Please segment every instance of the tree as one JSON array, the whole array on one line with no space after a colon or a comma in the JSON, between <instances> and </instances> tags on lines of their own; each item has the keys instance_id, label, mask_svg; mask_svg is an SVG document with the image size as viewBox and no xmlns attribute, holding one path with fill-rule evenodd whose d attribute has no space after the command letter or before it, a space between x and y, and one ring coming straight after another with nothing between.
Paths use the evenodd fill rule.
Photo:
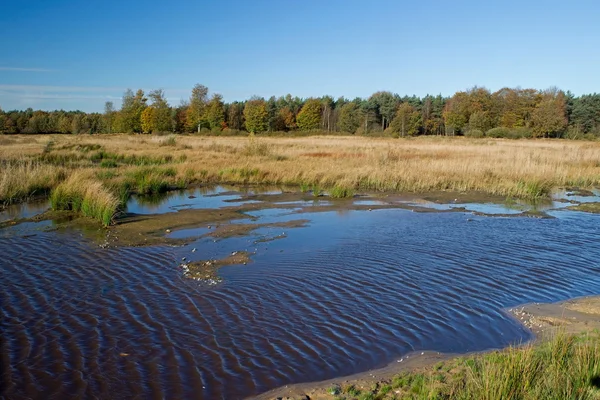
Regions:
<instances>
[{"instance_id":1,"label":"tree","mask_svg":"<svg viewBox=\"0 0 600 400\"><path fill-rule=\"evenodd\" d=\"M421 114L412 106L408 103L401 103L391 124L392 131L398 133L402 137L408 135L413 136L419 133L421 122Z\"/></svg>"},{"instance_id":2,"label":"tree","mask_svg":"<svg viewBox=\"0 0 600 400\"><path fill-rule=\"evenodd\" d=\"M165 97L163 89L158 89L149 93L149 97L152 101L151 107L152 111L147 114L151 117L150 120L149 132L165 132L170 131L172 126L171 115L171 110Z\"/></svg>"},{"instance_id":3,"label":"tree","mask_svg":"<svg viewBox=\"0 0 600 400\"><path fill-rule=\"evenodd\" d=\"M127 89L123 96L123 100L120 115L119 113L120 119L119 123L121 131L128 133L142 133L141 120L141 115L143 111L147 106L147 100L144 94L144 90L139 89L134 96L132 89Z\"/></svg>"},{"instance_id":4,"label":"tree","mask_svg":"<svg viewBox=\"0 0 600 400\"><path fill-rule=\"evenodd\" d=\"M585 133L593 133L600 134L600 94L593 93L595 94L583 95L578 98L573 99L573 103L570 121L569 120L570 125L580 132Z\"/></svg>"},{"instance_id":5,"label":"tree","mask_svg":"<svg viewBox=\"0 0 600 400\"><path fill-rule=\"evenodd\" d=\"M112 133L114 118L115 111L113 102L111 101L107 101L106 103L105 101L104 114L104 123L106 128L106 132L110 134L111 133Z\"/></svg>"},{"instance_id":6,"label":"tree","mask_svg":"<svg viewBox=\"0 0 600 400\"><path fill-rule=\"evenodd\" d=\"M286 106L279 110L279 119L282 123L284 127L284 129L291 130L296 129L297 127L295 117L292 111Z\"/></svg>"},{"instance_id":7,"label":"tree","mask_svg":"<svg viewBox=\"0 0 600 400\"><path fill-rule=\"evenodd\" d=\"M445 125L450 130L450 134L454 135L458 131L462 131L469 119L469 108L470 102L467 93L463 92L458 92L447 102L443 114Z\"/></svg>"},{"instance_id":8,"label":"tree","mask_svg":"<svg viewBox=\"0 0 600 400\"><path fill-rule=\"evenodd\" d=\"M533 126L533 132L536 137L543 136L543 137L558 136L563 133L567 125L565 97L564 92L560 91L555 88L551 88L543 93L542 99L535 109L532 116Z\"/></svg>"},{"instance_id":9,"label":"tree","mask_svg":"<svg viewBox=\"0 0 600 400\"><path fill-rule=\"evenodd\" d=\"M326 130L329 132L332 130L333 120L332 120L335 104L333 98L330 96L324 96L321 100L322 107L321 108L321 129Z\"/></svg>"},{"instance_id":10,"label":"tree","mask_svg":"<svg viewBox=\"0 0 600 400\"><path fill-rule=\"evenodd\" d=\"M230 129L242 130L244 123L244 107L242 103L236 101L230 104L227 110L227 124Z\"/></svg>"},{"instance_id":11,"label":"tree","mask_svg":"<svg viewBox=\"0 0 600 400\"><path fill-rule=\"evenodd\" d=\"M221 94L213 94L213 95L207 107L206 116L207 121L211 129L223 129L225 122L225 115L224 106Z\"/></svg>"},{"instance_id":12,"label":"tree","mask_svg":"<svg viewBox=\"0 0 600 400\"><path fill-rule=\"evenodd\" d=\"M319 129L321 123L322 103L317 99L308 99L298 114L296 118L297 125L300 130L310 130Z\"/></svg>"},{"instance_id":13,"label":"tree","mask_svg":"<svg viewBox=\"0 0 600 400\"><path fill-rule=\"evenodd\" d=\"M245 119L246 130L251 133L258 133L267 131L268 127L268 115L267 106L265 100L261 98L253 97L252 99L246 102L243 112Z\"/></svg>"},{"instance_id":14,"label":"tree","mask_svg":"<svg viewBox=\"0 0 600 400\"><path fill-rule=\"evenodd\" d=\"M72 120L71 127L71 133L74 134L78 134L83 133L84 129L83 119L83 115L80 113L76 113L78 114L75 114Z\"/></svg>"},{"instance_id":15,"label":"tree","mask_svg":"<svg viewBox=\"0 0 600 400\"><path fill-rule=\"evenodd\" d=\"M187 108L186 127L190 132L197 130L199 132L202 127L208 127L208 123L206 120L206 108L208 100L208 88L200 84L196 84L192 90L188 110Z\"/></svg>"},{"instance_id":16,"label":"tree","mask_svg":"<svg viewBox=\"0 0 600 400\"><path fill-rule=\"evenodd\" d=\"M5 125L8 118L2 110L0 107L0 134L2 134L6 133L6 129Z\"/></svg>"},{"instance_id":17,"label":"tree","mask_svg":"<svg viewBox=\"0 0 600 400\"><path fill-rule=\"evenodd\" d=\"M398 106L399 101L391 92L383 91L374 93L370 98L369 101L375 105L377 109L378 114L381 116L382 130L389 126L396 113Z\"/></svg>"},{"instance_id":18,"label":"tree","mask_svg":"<svg viewBox=\"0 0 600 400\"><path fill-rule=\"evenodd\" d=\"M338 126L340 130L344 132L355 133L360 125L360 114L358 106L355 102L350 102L341 106L339 115L338 120Z\"/></svg>"},{"instance_id":19,"label":"tree","mask_svg":"<svg viewBox=\"0 0 600 400\"><path fill-rule=\"evenodd\" d=\"M468 128L470 130L479 130L485 132L490 129L494 127L494 124L491 119L488 111L476 111L471 114L469 119Z\"/></svg>"},{"instance_id":20,"label":"tree","mask_svg":"<svg viewBox=\"0 0 600 400\"><path fill-rule=\"evenodd\" d=\"M141 117L141 128L143 133L152 133L152 132L154 128L155 109L152 107L147 107L142 113L140 119Z\"/></svg>"}]
</instances>

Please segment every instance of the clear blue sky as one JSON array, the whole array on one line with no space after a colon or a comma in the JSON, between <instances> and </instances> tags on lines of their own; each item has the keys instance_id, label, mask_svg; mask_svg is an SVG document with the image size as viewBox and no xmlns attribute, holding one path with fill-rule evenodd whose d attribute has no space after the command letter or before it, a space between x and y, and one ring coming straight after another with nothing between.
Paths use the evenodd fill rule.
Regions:
<instances>
[{"instance_id":1,"label":"clear blue sky","mask_svg":"<svg viewBox=\"0 0 600 400\"><path fill-rule=\"evenodd\" d=\"M269 97L275 95L366 97L379 89L410 95L441 94L446 96L478 84L494 91L506 86L543 89L553 85L578 94L600 92L600 3L596 0L574 1L429 1L279 0L181 1L129 0L125 1L3 0L0 15L0 107L5 110L17 108L102 110L105 101L112 100L118 108L125 88L164 89L171 105L188 96L194 84L200 83L223 95L226 101L242 100L254 95Z\"/></svg>"}]
</instances>

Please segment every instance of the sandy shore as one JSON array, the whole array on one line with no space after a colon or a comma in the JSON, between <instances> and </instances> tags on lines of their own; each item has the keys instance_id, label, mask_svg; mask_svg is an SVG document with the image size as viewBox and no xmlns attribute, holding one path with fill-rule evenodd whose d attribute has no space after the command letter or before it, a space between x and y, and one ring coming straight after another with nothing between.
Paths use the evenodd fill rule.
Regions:
<instances>
[{"instance_id":1,"label":"sandy shore","mask_svg":"<svg viewBox=\"0 0 600 400\"><path fill-rule=\"evenodd\" d=\"M443 361L475 354L454 354L431 352L416 352L407 355L383 368L353 375L317 382L303 383L284 386L251 398L258 400L284 399L289 400L314 400L335 399L334 395L328 393L328 389L335 386L346 386L353 385L358 388L365 389L372 387L377 384L381 385L390 381L394 376L406 371L416 371L425 369ZM529 329L535 334L535 342L543 341L558 330L568 333L579 333L596 329L600 329L600 295L573 299L556 303L532 303L508 309L509 314Z\"/></svg>"}]
</instances>

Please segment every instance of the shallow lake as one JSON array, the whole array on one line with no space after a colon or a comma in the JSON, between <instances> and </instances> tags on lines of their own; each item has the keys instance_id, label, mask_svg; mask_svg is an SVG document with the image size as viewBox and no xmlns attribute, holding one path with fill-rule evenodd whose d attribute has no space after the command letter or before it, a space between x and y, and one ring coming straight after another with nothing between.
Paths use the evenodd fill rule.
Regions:
<instances>
[{"instance_id":1,"label":"shallow lake","mask_svg":"<svg viewBox=\"0 0 600 400\"><path fill-rule=\"evenodd\" d=\"M471 209L448 212L415 212L409 209L336 209L335 200L319 199L322 204L335 204L331 211L310 212L304 200L283 202L248 213L246 223L286 221L295 218L309 219L308 225L298 228L262 227L242 237L214 239L206 226L171 232L176 238L189 237L185 245L104 248L77 229L51 230L52 222L30 222L0 229L0 300L2 316L1 395L7 398L64 398L87 397L112 398L175 398L238 399L286 384L332 378L386 365L413 351L462 352L498 348L530 339L530 334L502 309L528 302L546 302L600 293L600 216L562 209L546 211L551 218L521 217L512 206L458 204ZM221 207L255 200L219 189L210 192L181 192L150 203L132 201L129 208L139 213L174 212L179 208ZM222 267L218 273L222 280L217 286L185 278L180 267L183 257L190 261L223 258L236 251L249 251L252 263ZM38 205L21 209L25 217L43 208ZM471 213L488 211L515 216L485 216ZM379 205L381 200L357 199L358 204ZM436 205L432 208L451 209L454 205ZM513 211L499 213L499 206Z\"/></svg>"}]
</instances>

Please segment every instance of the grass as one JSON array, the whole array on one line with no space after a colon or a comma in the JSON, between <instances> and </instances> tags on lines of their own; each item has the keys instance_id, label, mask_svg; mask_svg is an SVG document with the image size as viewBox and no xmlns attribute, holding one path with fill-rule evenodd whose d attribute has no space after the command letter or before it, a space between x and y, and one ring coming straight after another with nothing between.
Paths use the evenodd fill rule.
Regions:
<instances>
[{"instance_id":1,"label":"grass","mask_svg":"<svg viewBox=\"0 0 600 400\"><path fill-rule=\"evenodd\" d=\"M155 193L192 184L216 184L220 183L243 184L296 185L304 192L329 192L332 197L350 197L357 191L419 192L442 191L479 191L493 195L534 200L547 197L554 187L577 186L583 188L600 187L600 142L525 139L517 141L494 139L423 137L406 139L374 138L350 136L271 137L235 136L205 137L181 135L163 137L115 134L98 136L44 135L14 135L0 149L0 204L21 201L32 195L46 193L57 186L76 170L94 171L94 179L111 189L128 183L130 192Z\"/></svg>"},{"instance_id":2,"label":"grass","mask_svg":"<svg viewBox=\"0 0 600 400\"><path fill-rule=\"evenodd\" d=\"M374 399L479 399L484 400L509 399L546 399L550 400L577 399L600 399L600 336L597 332L574 335L558 333L548 341L536 346L511 347L505 350L492 352L477 356L446 361L420 371L402 373L396 376L389 382L382 382L367 392ZM353 398L368 394L358 390L353 386L349 386L344 392Z\"/></svg>"},{"instance_id":3,"label":"grass","mask_svg":"<svg viewBox=\"0 0 600 400\"><path fill-rule=\"evenodd\" d=\"M350 198L354 196L354 189L335 185L329 192L329 195L334 198Z\"/></svg>"},{"instance_id":4,"label":"grass","mask_svg":"<svg viewBox=\"0 0 600 400\"><path fill-rule=\"evenodd\" d=\"M119 199L101 183L86 177L81 173L74 173L65 181L57 186L52 192L50 198L51 206L53 210L66 210L78 212L85 216L90 217L99 221L105 226L111 225L119 209L120 203Z\"/></svg>"},{"instance_id":5,"label":"grass","mask_svg":"<svg viewBox=\"0 0 600 400\"><path fill-rule=\"evenodd\" d=\"M30 197L38 195L45 195L65 178L65 169L44 164L34 161L20 158L13 160L0 160L0 205L7 205L25 200Z\"/></svg>"}]
</instances>

